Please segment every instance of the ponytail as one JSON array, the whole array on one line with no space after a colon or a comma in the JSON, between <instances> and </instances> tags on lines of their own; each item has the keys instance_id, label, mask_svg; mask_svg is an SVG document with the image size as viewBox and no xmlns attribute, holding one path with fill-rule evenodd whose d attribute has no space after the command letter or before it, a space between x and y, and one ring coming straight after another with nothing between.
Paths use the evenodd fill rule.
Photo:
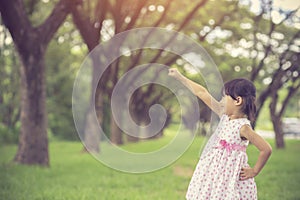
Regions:
<instances>
[{"instance_id":1,"label":"ponytail","mask_svg":"<svg viewBox=\"0 0 300 200\"><path fill-rule=\"evenodd\" d=\"M244 101L244 104L242 108L243 112L247 115L249 120L253 123L255 121L256 111L255 98L256 97L248 95L250 96L243 97Z\"/></svg>"}]
</instances>

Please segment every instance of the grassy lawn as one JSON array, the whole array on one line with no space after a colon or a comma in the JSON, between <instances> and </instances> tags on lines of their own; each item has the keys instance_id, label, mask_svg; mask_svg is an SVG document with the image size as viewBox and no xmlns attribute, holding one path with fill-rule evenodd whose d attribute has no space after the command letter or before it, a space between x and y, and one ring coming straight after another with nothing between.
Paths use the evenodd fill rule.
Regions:
<instances>
[{"instance_id":1,"label":"grassy lawn","mask_svg":"<svg viewBox=\"0 0 300 200\"><path fill-rule=\"evenodd\" d=\"M196 138L190 148L176 162L169 166L155 172L143 174L129 174L116 171L105 166L90 155L81 153L82 148L82 144L78 142L60 142L56 141L50 143L50 158L51 164L50 168L33 167L17 165L10 162L13 158L16 151L17 146L0 146L0 199L7 200L44 200L42 199L59 200L67 199L74 200L103 200L178 200L183 199L199 155L199 148L202 144L203 138ZM284 150L278 150L274 149L271 157L265 168L256 179L258 190L259 200L283 200L287 199L292 200L300 199L300 162L299 158L300 150L300 141L292 140L287 140L287 148ZM144 152L160 144L165 144L166 139L161 139L125 146L123 147L128 150L133 149L135 150L140 149ZM254 147L250 145L248 151L250 165L254 163L257 157L258 152ZM272 146L275 145L270 141Z\"/></svg>"}]
</instances>

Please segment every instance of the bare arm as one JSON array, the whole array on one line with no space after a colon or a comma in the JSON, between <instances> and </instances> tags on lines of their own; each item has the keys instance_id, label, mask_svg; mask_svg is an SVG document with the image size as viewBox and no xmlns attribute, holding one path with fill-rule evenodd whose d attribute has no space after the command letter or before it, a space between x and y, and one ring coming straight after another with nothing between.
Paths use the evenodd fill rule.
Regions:
<instances>
[{"instance_id":1,"label":"bare arm","mask_svg":"<svg viewBox=\"0 0 300 200\"><path fill-rule=\"evenodd\" d=\"M171 68L170 70L169 68L169 75L172 76L181 82L194 94L198 97L213 111L219 116L221 116L222 112L222 107L220 103L213 97L212 98L211 94L207 91L208 90L199 84L189 79L184 76L175 68Z\"/></svg>"},{"instance_id":2,"label":"bare arm","mask_svg":"<svg viewBox=\"0 0 300 200\"><path fill-rule=\"evenodd\" d=\"M240 175L241 179L242 180L243 180L254 177L254 176L258 175L266 163L272 152L272 148L271 147L263 138L253 131L251 127L247 125L243 125L240 131L240 135L243 137L247 138L253 145L255 145L260 152L256 163L253 168L243 168Z\"/></svg>"}]
</instances>

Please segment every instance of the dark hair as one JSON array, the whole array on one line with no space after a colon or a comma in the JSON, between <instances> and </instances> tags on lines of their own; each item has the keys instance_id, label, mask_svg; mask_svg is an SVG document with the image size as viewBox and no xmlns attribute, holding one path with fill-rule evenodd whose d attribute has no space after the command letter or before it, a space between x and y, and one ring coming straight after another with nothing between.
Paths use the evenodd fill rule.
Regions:
<instances>
[{"instance_id":1,"label":"dark hair","mask_svg":"<svg viewBox=\"0 0 300 200\"><path fill-rule=\"evenodd\" d=\"M256 95L256 89L252 82L246 79L241 78L237 79L236 79L226 82L222 90L222 94L228 95L232 97L236 101L238 96L239 96L243 98L243 102L242 109L243 113L245 113L250 121L253 122L255 121L256 109L255 101Z\"/></svg>"}]
</instances>

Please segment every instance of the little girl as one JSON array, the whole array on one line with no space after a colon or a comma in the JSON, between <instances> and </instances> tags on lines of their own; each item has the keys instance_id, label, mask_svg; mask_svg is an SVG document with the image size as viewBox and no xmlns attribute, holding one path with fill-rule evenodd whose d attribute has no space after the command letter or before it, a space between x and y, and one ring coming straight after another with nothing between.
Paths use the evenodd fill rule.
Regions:
<instances>
[{"instance_id":1,"label":"little girl","mask_svg":"<svg viewBox=\"0 0 300 200\"><path fill-rule=\"evenodd\" d=\"M261 137L252 130L250 122L254 120L256 109L255 102L256 90L252 82L245 79L235 79L224 84L223 92L223 99L219 102L214 99L204 87L186 78L176 69L169 69L169 75L174 77L180 81L186 86L220 117L220 121L214 133L210 138L203 151L190 182L186 196L187 200L217 200L221 199L228 200L253 200L257 199L257 194L256 185L254 181L254 177L259 174L271 154L272 150L271 146ZM252 169L248 164L248 158L246 152L246 148L249 142L256 146L260 152L256 163Z\"/></svg>"}]
</instances>

